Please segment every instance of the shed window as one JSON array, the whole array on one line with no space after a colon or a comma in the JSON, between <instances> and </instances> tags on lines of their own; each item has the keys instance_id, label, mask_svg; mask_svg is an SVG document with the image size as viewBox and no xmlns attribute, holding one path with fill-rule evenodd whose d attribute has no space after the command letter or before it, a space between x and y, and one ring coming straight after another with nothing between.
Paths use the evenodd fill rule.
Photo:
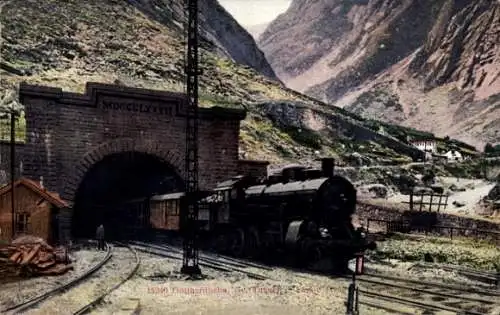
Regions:
<instances>
[{"instance_id":1,"label":"shed window","mask_svg":"<svg viewBox=\"0 0 500 315\"><path fill-rule=\"evenodd\" d=\"M159 205L162 215L163 213L163 218L166 223L167 220L167 214L166 205L166 201L162 201Z\"/></svg>"},{"instance_id":2,"label":"shed window","mask_svg":"<svg viewBox=\"0 0 500 315\"><path fill-rule=\"evenodd\" d=\"M179 216L180 212L180 200L178 199L175 199L171 200L167 200L162 202L161 205L161 209L163 212L165 221L167 221L167 217L172 216Z\"/></svg>"},{"instance_id":3,"label":"shed window","mask_svg":"<svg viewBox=\"0 0 500 315\"><path fill-rule=\"evenodd\" d=\"M29 213L17 213L16 216L16 233L28 233L28 227L29 223L30 215Z\"/></svg>"},{"instance_id":4,"label":"shed window","mask_svg":"<svg viewBox=\"0 0 500 315\"><path fill-rule=\"evenodd\" d=\"M178 216L180 213L180 200L176 199L178 200L167 200L166 205L167 215L173 215Z\"/></svg>"},{"instance_id":5,"label":"shed window","mask_svg":"<svg viewBox=\"0 0 500 315\"><path fill-rule=\"evenodd\" d=\"M233 188L231 191L231 199L236 199L238 196L238 192L237 188Z\"/></svg>"}]
</instances>

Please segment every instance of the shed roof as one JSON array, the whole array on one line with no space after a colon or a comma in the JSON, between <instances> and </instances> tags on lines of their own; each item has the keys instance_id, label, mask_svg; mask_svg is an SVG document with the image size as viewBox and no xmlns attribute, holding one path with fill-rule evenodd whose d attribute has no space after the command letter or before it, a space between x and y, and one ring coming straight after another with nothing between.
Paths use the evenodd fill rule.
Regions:
<instances>
[{"instance_id":1,"label":"shed roof","mask_svg":"<svg viewBox=\"0 0 500 315\"><path fill-rule=\"evenodd\" d=\"M160 195L156 195L151 197L150 200L154 201L158 201L171 200L179 199L184 196L185 196L185 193L183 192L178 192L174 193Z\"/></svg>"},{"instance_id":2,"label":"shed roof","mask_svg":"<svg viewBox=\"0 0 500 315\"><path fill-rule=\"evenodd\" d=\"M69 206L65 201L61 199L57 193L47 191L46 189L40 186L40 184L34 181L23 177L13 183L15 187L21 186L21 185L27 188L36 193L41 197L53 205L60 208L64 208ZM0 188L0 196L4 195L11 191L12 187L10 183Z\"/></svg>"}]
</instances>

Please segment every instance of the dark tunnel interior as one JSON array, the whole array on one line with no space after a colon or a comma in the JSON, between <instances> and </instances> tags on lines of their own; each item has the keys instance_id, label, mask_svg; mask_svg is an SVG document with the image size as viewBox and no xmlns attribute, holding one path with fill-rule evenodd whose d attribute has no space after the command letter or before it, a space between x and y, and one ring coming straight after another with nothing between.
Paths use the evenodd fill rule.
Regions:
<instances>
[{"instance_id":1,"label":"dark tunnel interior","mask_svg":"<svg viewBox=\"0 0 500 315\"><path fill-rule=\"evenodd\" d=\"M72 226L73 236L79 238L94 238L96 229L99 224L104 224L106 237L110 239L123 237L132 230L147 229L149 209L147 205L146 198L156 194L164 194L183 191L184 187L182 179L171 166L152 155L136 152L123 152L107 156L90 168L79 186L75 198Z\"/></svg>"}]
</instances>

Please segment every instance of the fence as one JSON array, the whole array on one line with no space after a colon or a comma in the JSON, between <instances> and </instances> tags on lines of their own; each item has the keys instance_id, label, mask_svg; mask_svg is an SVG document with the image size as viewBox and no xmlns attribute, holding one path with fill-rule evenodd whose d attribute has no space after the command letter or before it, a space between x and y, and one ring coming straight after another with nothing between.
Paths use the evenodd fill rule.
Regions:
<instances>
[{"instance_id":1,"label":"fence","mask_svg":"<svg viewBox=\"0 0 500 315\"><path fill-rule=\"evenodd\" d=\"M409 196L409 202L404 201L405 204L409 204L410 211L414 211L417 205L418 209L419 207L418 211L426 210L432 212L433 206L437 206L437 211L438 213L443 205L443 209L446 209L448 202L449 195L431 193L427 193L423 192L419 194L416 194L412 191ZM417 197L420 196L420 200L414 198ZM426 197L428 197L425 202ZM442 201L444 197L444 202Z\"/></svg>"},{"instance_id":2,"label":"fence","mask_svg":"<svg viewBox=\"0 0 500 315\"><path fill-rule=\"evenodd\" d=\"M482 239L490 240L496 243L500 242L500 232L487 230L467 228L452 226L445 226L430 224L427 225L423 224L417 224L419 225L412 224L412 221L407 219L399 220L368 219L367 219L367 232L370 233L370 227L371 223L377 223L385 226L385 233L392 233L396 232L408 234L414 232L427 234L434 233L440 235L448 235L452 240L454 236L464 236Z\"/></svg>"}]
</instances>

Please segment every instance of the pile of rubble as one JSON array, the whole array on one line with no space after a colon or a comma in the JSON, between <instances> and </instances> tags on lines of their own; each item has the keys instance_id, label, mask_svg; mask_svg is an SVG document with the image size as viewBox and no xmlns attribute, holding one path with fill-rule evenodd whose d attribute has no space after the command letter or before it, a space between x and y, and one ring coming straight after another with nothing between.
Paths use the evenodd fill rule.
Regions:
<instances>
[{"instance_id":1,"label":"pile of rubble","mask_svg":"<svg viewBox=\"0 0 500 315\"><path fill-rule=\"evenodd\" d=\"M5 245L0 245L0 277L5 279L9 278L26 277L41 275L59 275L64 273L73 268L70 262L66 249L62 247L56 248L49 245L41 238L30 236L24 236L14 240L11 244Z\"/></svg>"}]
</instances>

